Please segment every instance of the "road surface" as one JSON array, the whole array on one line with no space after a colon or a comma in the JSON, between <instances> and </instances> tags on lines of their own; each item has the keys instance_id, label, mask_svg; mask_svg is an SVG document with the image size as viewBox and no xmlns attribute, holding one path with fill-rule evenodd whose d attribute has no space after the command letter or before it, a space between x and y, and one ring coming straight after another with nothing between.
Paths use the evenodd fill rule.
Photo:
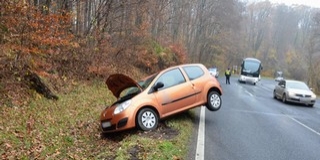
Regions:
<instances>
[{"instance_id":1,"label":"road surface","mask_svg":"<svg viewBox=\"0 0 320 160\"><path fill-rule=\"evenodd\" d=\"M273 89L276 83L274 80L262 79L256 86L249 84L240 84L235 77L231 77L231 85L226 85L224 77L218 78L222 86L224 93L222 97L223 103L221 109L216 112L211 112L204 107L197 109L199 126L197 126L196 131L191 149L194 155L189 159L206 160L300 160L320 160L320 101L319 99L313 108L302 105L285 104L278 100L273 99Z\"/></svg>"}]
</instances>

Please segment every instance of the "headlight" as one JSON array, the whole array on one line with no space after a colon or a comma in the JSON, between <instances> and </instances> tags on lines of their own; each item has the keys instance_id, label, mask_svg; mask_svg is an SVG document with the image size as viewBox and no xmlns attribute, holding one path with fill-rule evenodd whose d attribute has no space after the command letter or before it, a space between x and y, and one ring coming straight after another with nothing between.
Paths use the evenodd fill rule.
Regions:
<instances>
[{"instance_id":1,"label":"headlight","mask_svg":"<svg viewBox=\"0 0 320 160\"><path fill-rule=\"evenodd\" d=\"M288 91L288 96L292 97L296 95L294 92L292 92Z\"/></svg>"},{"instance_id":2,"label":"headlight","mask_svg":"<svg viewBox=\"0 0 320 160\"><path fill-rule=\"evenodd\" d=\"M131 98L130 100L128 100L122 103L118 104L114 111L114 114L119 114L120 113L130 106L131 102Z\"/></svg>"}]
</instances>

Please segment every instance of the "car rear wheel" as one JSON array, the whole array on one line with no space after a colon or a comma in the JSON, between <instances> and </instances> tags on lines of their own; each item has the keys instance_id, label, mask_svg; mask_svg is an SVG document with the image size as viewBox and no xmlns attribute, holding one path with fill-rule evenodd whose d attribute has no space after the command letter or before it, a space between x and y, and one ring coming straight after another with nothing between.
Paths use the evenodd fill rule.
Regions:
<instances>
[{"instance_id":1,"label":"car rear wheel","mask_svg":"<svg viewBox=\"0 0 320 160\"><path fill-rule=\"evenodd\" d=\"M282 102L285 103L287 102L286 95L287 94L283 94L282 98Z\"/></svg>"},{"instance_id":2,"label":"car rear wheel","mask_svg":"<svg viewBox=\"0 0 320 160\"><path fill-rule=\"evenodd\" d=\"M210 91L208 95L207 100L206 106L208 110L212 111L216 111L220 109L222 104L222 102L221 97L219 93L215 91Z\"/></svg>"},{"instance_id":3,"label":"car rear wheel","mask_svg":"<svg viewBox=\"0 0 320 160\"><path fill-rule=\"evenodd\" d=\"M276 99L277 99L276 94L274 89L273 94L273 98Z\"/></svg>"},{"instance_id":4,"label":"car rear wheel","mask_svg":"<svg viewBox=\"0 0 320 160\"><path fill-rule=\"evenodd\" d=\"M139 128L144 131L147 131L156 129L158 124L159 119L158 116L154 110L150 108L144 108L139 111L137 119L138 125Z\"/></svg>"}]
</instances>

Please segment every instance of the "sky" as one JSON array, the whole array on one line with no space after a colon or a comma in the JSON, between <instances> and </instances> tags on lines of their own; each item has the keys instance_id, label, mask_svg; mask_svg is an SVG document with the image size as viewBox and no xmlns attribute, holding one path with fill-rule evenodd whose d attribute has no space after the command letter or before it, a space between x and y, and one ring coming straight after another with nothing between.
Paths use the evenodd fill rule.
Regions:
<instances>
[{"instance_id":1,"label":"sky","mask_svg":"<svg viewBox=\"0 0 320 160\"><path fill-rule=\"evenodd\" d=\"M290 5L295 4L304 5L309 6L315 8L320 8L320 0L268 0L272 3L283 3L290 6ZM265 1L263 0L250 0L253 1Z\"/></svg>"}]
</instances>

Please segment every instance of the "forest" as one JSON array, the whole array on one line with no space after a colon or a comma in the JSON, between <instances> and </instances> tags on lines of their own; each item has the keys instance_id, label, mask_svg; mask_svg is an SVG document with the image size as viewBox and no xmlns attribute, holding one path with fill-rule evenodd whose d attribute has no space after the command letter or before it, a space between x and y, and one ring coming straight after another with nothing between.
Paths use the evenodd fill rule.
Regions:
<instances>
[{"instance_id":1,"label":"forest","mask_svg":"<svg viewBox=\"0 0 320 160\"><path fill-rule=\"evenodd\" d=\"M264 68L263 76L273 77L273 73L278 70L283 70L285 77L306 81L318 94L320 90L320 38L320 9L301 5L289 6L282 4L273 4L268 1L252 3L246 3L235 0L135 0L110 0L106 1L100 0L1 0L0 8L0 106L23 106L30 98L30 88L37 88L35 83L40 76L45 85L39 92L46 92L45 97L54 99L58 98L50 92L61 93L65 92L65 87L79 82L84 83L100 79L104 80L110 74L119 72L136 77L152 73L169 66L184 63L202 63L208 66L216 66L222 70L230 66L236 70L244 57L255 57L261 60Z\"/></svg>"}]
</instances>

